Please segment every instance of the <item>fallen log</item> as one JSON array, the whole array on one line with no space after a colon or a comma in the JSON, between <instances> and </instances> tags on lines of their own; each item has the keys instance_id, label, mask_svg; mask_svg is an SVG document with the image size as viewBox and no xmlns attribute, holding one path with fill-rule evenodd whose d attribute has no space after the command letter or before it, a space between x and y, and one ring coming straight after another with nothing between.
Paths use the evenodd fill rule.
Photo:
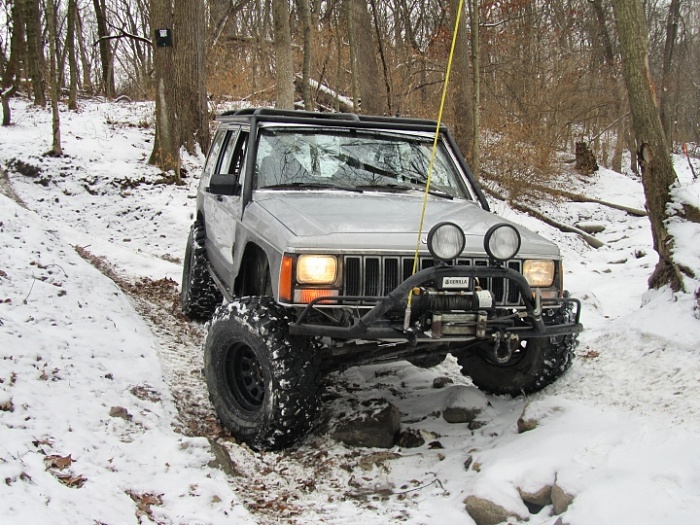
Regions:
<instances>
[{"instance_id":1,"label":"fallen log","mask_svg":"<svg viewBox=\"0 0 700 525\"><path fill-rule=\"evenodd\" d=\"M568 199L573 202L579 202L594 203L622 211L634 216L643 217L648 215L645 210L629 207L594 198L588 197L583 195L570 192L563 190L553 189L534 184L530 186L534 190L543 192L555 196L560 196Z\"/></svg>"},{"instance_id":2,"label":"fallen log","mask_svg":"<svg viewBox=\"0 0 700 525\"><path fill-rule=\"evenodd\" d=\"M598 249L606 244L579 228L561 223L526 205L510 201L510 206L517 210L532 216L566 233L574 233L578 235L592 247ZM482 185L482 189L499 200L508 201L506 197L486 185Z\"/></svg>"},{"instance_id":3,"label":"fallen log","mask_svg":"<svg viewBox=\"0 0 700 525\"><path fill-rule=\"evenodd\" d=\"M625 212L633 216L644 217L648 215L646 211L610 202L563 190L555 189L536 184L529 184L528 189L545 193L553 196L566 198L573 202L593 203L598 204ZM486 175L489 179L493 180L500 184L503 184L503 178L493 173L482 170L482 173Z\"/></svg>"}]
</instances>

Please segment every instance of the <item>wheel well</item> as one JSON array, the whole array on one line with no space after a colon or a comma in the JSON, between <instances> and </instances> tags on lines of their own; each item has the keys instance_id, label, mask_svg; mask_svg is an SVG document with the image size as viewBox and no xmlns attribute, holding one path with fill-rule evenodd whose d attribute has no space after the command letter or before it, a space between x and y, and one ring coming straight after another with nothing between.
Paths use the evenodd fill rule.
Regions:
<instances>
[{"instance_id":1,"label":"wheel well","mask_svg":"<svg viewBox=\"0 0 700 525\"><path fill-rule=\"evenodd\" d=\"M234 285L234 294L237 296L263 296L272 294L271 287L271 278L269 268L269 263L266 253L258 246L249 242L245 249L239 270Z\"/></svg>"}]
</instances>

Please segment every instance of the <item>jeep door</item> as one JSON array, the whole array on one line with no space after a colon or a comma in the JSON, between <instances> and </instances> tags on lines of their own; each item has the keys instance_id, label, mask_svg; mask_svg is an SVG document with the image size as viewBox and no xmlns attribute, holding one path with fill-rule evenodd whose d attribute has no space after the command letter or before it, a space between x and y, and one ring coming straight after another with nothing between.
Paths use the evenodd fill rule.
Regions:
<instances>
[{"instance_id":1,"label":"jeep door","mask_svg":"<svg viewBox=\"0 0 700 525\"><path fill-rule=\"evenodd\" d=\"M232 286L233 270L233 248L235 240L236 226L240 220L242 212L241 189L248 135L248 131L240 128L228 130L214 170L209 181L209 185L205 193L203 205L205 216L207 235L207 248L210 264L222 283L230 290Z\"/></svg>"}]
</instances>

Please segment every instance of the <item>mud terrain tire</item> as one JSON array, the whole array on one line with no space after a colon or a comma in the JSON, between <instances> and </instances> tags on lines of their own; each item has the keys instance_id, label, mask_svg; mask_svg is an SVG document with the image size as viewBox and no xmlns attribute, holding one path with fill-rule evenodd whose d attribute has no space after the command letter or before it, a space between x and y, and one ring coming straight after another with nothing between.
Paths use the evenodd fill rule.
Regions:
<instances>
[{"instance_id":1,"label":"mud terrain tire","mask_svg":"<svg viewBox=\"0 0 700 525\"><path fill-rule=\"evenodd\" d=\"M483 391L491 394L517 396L539 391L555 381L571 366L577 344L577 334L545 338L534 338L520 342L520 346L509 361L503 364L499 364L489 359L489 347L492 343L480 343L472 347L469 353L456 358L462 369L462 374L470 377L475 385ZM571 309L563 307L560 311L545 313L545 324L560 324L569 321L572 315Z\"/></svg>"},{"instance_id":2,"label":"mud terrain tire","mask_svg":"<svg viewBox=\"0 0 700 525\"><path fill-rule=\"evenodd\" d=\"M180 299L182 312L191 319L202 321L208 320L222 301L222 295L216 286L208 270L208 262L204 242L206 235L203 225L199 222L195 222L192 226L188 237L183 268L182 286Z\"/></svg>"},{"instance_id":3,"label":"mud terrain tire","mask_svg":"<svg viewBox=\"0 0 700 525\"><path fill-rule=\"evenodd\" d=\"M236 438L257 450L276 450L290 446L304 436L312 427L317 418L319 406L320 360L319 343L312 339L288 336L289 317L286 312L269 298L247 297L219 307L210 322L204 345L204 369L211 400L220 419Z\"/></svg>"}]
</instances>

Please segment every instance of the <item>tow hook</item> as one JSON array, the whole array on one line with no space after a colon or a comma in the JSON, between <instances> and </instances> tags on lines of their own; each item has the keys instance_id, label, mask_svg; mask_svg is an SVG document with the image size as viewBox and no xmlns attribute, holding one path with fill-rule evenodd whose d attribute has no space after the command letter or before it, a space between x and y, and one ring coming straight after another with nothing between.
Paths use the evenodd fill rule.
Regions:
<instances>
[{"instance_id":1,"label":"tow hook","mask_svg":"<svg viewBox=\"0 0 700 525\"><path fill-rule=\"evenodd\" d=\"M516 348L519 341L519 337L517 334L501 332L497 332L493 334L494 344L493 348L491 350L491 357L497 364L506 364L512 357L514 348Z\"/></svg>"},{"instance_id":2,"label":"tow hook","mask_svg":"<svg viewBox=\"0 0 700 525\"><path fill-rule=\"evenodd\" d=\"M535 290L535 303L533 311L533 317L536 321L540 321L542 318L542 304L541 291L538 287Z\"/></svg>"}]
</instances>

